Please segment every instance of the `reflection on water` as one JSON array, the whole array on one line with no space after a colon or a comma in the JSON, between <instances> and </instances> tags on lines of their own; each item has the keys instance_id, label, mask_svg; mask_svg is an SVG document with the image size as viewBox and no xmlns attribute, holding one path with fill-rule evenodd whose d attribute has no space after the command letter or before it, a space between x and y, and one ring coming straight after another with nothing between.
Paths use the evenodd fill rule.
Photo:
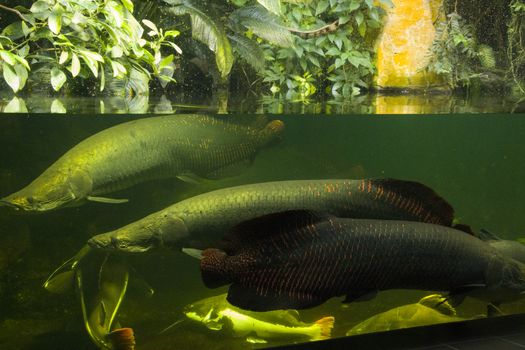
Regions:
<instances>
[{"instance_id":1,"label":"reflection on water","mask_svg":"<svg viewBox=\"0 0 525 350\"><path fill-rule=\"evenodd\" d=\"M456 113L502 113L521 112L525 110L523 101L511 96L483 95L455 95L443 94L372 94L357 96L347 99L334 99L323 101L310 100L292 101L266 96L261 98L219 95L212 98L202 98L193 96L152 96L138 95L131 97L58 97L48 96L14 97L10 95L0 95L0 112L9 113L46 113L101 114L185 113L198 111L213 113L261 113L284 114L321 114L325 115L340 114L433 114Z\"/></svg>"}]
</instances>

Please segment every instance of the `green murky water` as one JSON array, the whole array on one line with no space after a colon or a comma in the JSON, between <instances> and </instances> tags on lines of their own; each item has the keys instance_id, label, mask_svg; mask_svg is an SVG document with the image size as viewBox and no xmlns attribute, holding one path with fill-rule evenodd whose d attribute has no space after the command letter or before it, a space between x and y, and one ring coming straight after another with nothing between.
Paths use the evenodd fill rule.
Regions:
<instances>
[{"instance_id":1,"label":"green murky water","mask_svg":"<svg viewBox=\"0 0 525 350\"><path fill-rule=\"evenodd\" d=\"M129 203L120 205L94 203L38 215L16 215L7 209L0 212L0 349L94 349L84 329L78 296L74 292L61 296L49 294L42 286L49 273L78 250L89 237L121 226L187 197L218 188L256 182L291 179L389 177L420 181L433 188L455 207L457 217L476 228L487 228L505 238L525 237L525 161L525 117L520 114L462 114L393 116L343 115L339 117L286 115L278 116L287 124L283 142L258 154L252 166L239 176L200 185L187 184L175 179L144 183L118 193L114 197L131 199ZM225 289L209 290L203 286L196 261L175 251L129 257L133 278L145 280L154 288L155 294L148 299L132 285L118 317L122 325L135 328L138 349L247 349L254 347L241 339L233 339L185 321L162 335L157 333L181 317L181 307L199 299L221 293ZM35 115L0 115L0 196L4 196L26 185L67 150L83 139L112 125L129 120L135 116ZM368 302L353 303L345 307L335 298L322 306L300 313L306 322L328 315L336 316L333 336L343 336L350 327L377 313L399 305L416 302L425 293L416 291L389 291ZM468 299L458 310L460 316L469 317L486 312L481 303ZM525 312L525 301L502 306L505 312ZM500 103L492 112L510 111ZM430 112L441 113L451 112L444 107ZM285 107L283 112L296 107ZM96 276L96 264L92 272Z\"/></svg>"}]
</instances>

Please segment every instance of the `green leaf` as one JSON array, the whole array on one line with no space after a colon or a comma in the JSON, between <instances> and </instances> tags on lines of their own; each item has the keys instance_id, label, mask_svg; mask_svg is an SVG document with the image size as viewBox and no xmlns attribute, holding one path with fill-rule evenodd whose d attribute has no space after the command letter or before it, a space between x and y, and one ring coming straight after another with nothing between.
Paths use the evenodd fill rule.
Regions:
<instances>
[{"instance_id":1,"label":"green leaf","mask_svg":"<svg viewBox=\"0 0 525 350\"><path fill-rule=\"evenodd\" d=\"M151 29L154 33L158 35L159 33L159 31L156 25L152 22L146 19L143 19L142 22L145 26Z\"/></svg>"},{"instance_id":2,"label":"green leaf","mask_svg":"<svg viewBox=\"0 0 525 350\"><path fill-rule=\"evenodd\" d=\"M17 56L8 51L2 50L0 50L0 57L3 61L12 66L17 63L16 57Z\"/></svg>"},{"instance_id":3,"label":"green leaf","mask_svg":"<svg viewBox=\"0 0 525 350\"><path fill-rule=\"evenodd\" d=\"M26 22L19 21L21 22L16 22L9 25L2 30L2 35L6 36L13 40L16 40L26 36L29 33L25 31L29 29L25 23ZM27 28L28 29L24 30L24 25L26 29Z\"/></svg>"},{"instance_id":4,"label":"green leaf","mask_svg":"<svg viewBox=\"0 0 525 350\"><path fill-rule=\"evenodd\" d=\"M111 57L114 58L119 58L123 56L123 50L118 46L113 46L111 49Z\"/></svg>"},{"instance_id":5,"label":"green leaf","mask_svg":"<svg viewBox=\"0 0 525 350\"><path fill-rule=\"evenodd\" d=\"M127 10L132 13L134 10L134 6L132 1L130 0L121 0L122 3Z\"/></svg>"},{"instance_id":6,"label":"green leaf","mask_svg":"<svg viewBox=\"0 0 525 350\"><path fill-rule=\"evenodd\" d=\"M235 11L229 17L235 22L241 24L252 31L256 35L276 45L283 47L292 47L294 39L292 35L288 29L283 25L278 17L270 13L260 6L248 6Z\"/></svg>"},{"instance_id":7,"label":"green leaf","mask_svg":"<svg viewBox=\"0 0 525 350\"><path fill-rule=\"evenodd\" d=\"M53 113L62 114L67 112L66 108L65 107L59 99L54 99L51 105L50 112Z\"/></svg>"},{"instance_id":8,"label":"green leaf","mask_svg":"<svg viewBox=\"0 0 525 350\"><path fill-rule=\"evenodd\" d=\"M347 13L351 12L359 8L361 4L362 3L358 0L352 0L350 4L347 9Z\"/></svg>"},{"instance_id":9,"label":"green leaf","mask_svg":"<svg viewBox=\"0 0 525 350\"><path fill-rule=\"evenodd\" d=\"M364 19L364 16L362 12L357 12L355 15L355 19L358 26L360 26Z\"/></svg>"},{"instance_id":10,"label":"green leaf","mask_svg":"<svg viewBox=\"0 0 525 350\"><path fill-rule=\"evenodd\" d=\"M105 10L110 14L114 21L117 27L121 27L123 23L123 15L124 15L123 11L124 11L123 7L115 2L110 0L111 1L108 1L105 7Z\"/></svg>"},{"instance_id":11,"label":"green leaf","mask_svg":"<svg viewBox=\"0 0 525 350\"><path fill-rule=\"evenodd\" d=\"M90 58L91 59L95 61L101 62L105 62L104 61L101 55L95 52L87 50L79 50L79 52L80 54Z\"/></svg>"},{"instance_id":12,"label":"green leaf","mask_svg":"<svg viewBox=\"0 0 525 350\"><path fill-rule=\"evenodd\" d=\"M50 4L46 1L40 0L33 3L33 4L30 9L30 12L35 13L39 13L50 10Z\"/></svg>"},{"instance_id":13,"label":"green leaf","mask_svg":"<svg viewBox=\"0 0 525 350\"><path fill-rule=\"evenodd\" d=\"M24 58L28 55L29 51L29 45L27 44L25 45L19 49L18 50L18 56L22 57L20 58Z\"/></svg>"},{"instance_id":14,"label":"green leaf","mask_svg":"<svg viewBox=\"0 0 525 350\"><path fill-rule=\"evenodd\" d=\"M243 35L234 34L228 36L232 44L234 49L239 55L242 58L258 72L262 72L265 66L265 62L264 53L259 44L249 39Z\"/></svg>"},{"instance_id":15,"label":"green leaf","mask_svg":"<svg viewBox=\"0 0 525 350\"><path fill-rule=\"evenodd\" d=\"M190 15L192 26L192 36L205 44L209 47L211 51L215 52L216 64L223 77L227 76L231 69L234 60L231 46L229 41L223 28L209 16L200 9L189 2L184 2L184 4L168 10L177 15L186 14Z\"/></svg>"},{"instance_id":16,"label":"green leaf","mask_svg":"<svg viewBox=\"0 0 525 350\"><path fill-rule=\"evenodd\" d=\"M317 3L315 14L316 16L325 12L329 5L329 1L327 0L322 0Z\"/></svg>"},{"instance_id":17,"label":"green leaf","mask_svg":"<svg viewBox=\"0 0 525 350\"><path fill-rule=\"evenodd\" d=\"M91 71L95 78L99 77L98 76L98 62L91 57L87 55L82 51L79 51L80 56L84 61L88 67Z\"/></svg>"},{"instance_id":18,"label":"green leaf","mask_svg":"<svg viewBox=\"0 0 525 350\"><path fill-rule=\"evenodd\" d=\"M21 83L19 78L12 66L4 62L2 66L3 74L4 79L6 82L11 88L15 93L20 89Z\"/></svg>"},{"instance_id":19,"label":"green leaf","mask_svg":"<svg viewBox=\"0 0 525 350\"><path fill-rule=\"evenodd\" d=\"M50 30L55 34L59 34L61 30L62 22L62 18L63 10L61 6L57 4L57 5L54 6L53 10L49 16L48 21L48 25Z\"/></svg>"},{"instance_id":20,"label":"green leaf","mask_svg":"<svg viewBox=\"0 0 525 350\"><path fill-rule=\"evenodd\" d=\"M359 33L363 38L365 36L366 32L366 23L364 22L363 22L359 25L358 29Z\"/></svg>"},{"instance_id":21,"label":"green leaf","mask_svg":"<svg viewBox=\"0 0 525 350\"><path fill-rule=\"evenodd\" d=\"M63 64L68 60L69 56L69 55L68 51L62 51L60 56L59 59L59 64Z\"/></svg>"},{"instance_id":22,"label":"green leaf","mask_svg":"<svg viewBox=\"0 0 525 350\"><path fill-rule=\"evenodd\" d=\"M77 55L74 53L72 53L72 57L71 62L70 71L73 77L75 77L79 74L81 66L80 67L80 62Z\"/></svg>"},{"instance_id":23,"label":"green leaf","mask_svg":"<svg viewBox=\"0 0 525 350\"><path fill-rule=\"evenodd\" d=\"M268 11L276 15L280 16L281 14L280 0L257 0L259 4L260 4L265 7Z\"/></svg>"},{"instance_id":24,"label":"green leaf","mask_svg":"<svg viewBox=\"0 0 525 350\"><path fill-rule=\"evenodd\" d=\"M53 88L55 91L59 91L63 85L67 80L67 78L63 71L56 67L51 68L51 84Z\"/></svg>"},{"instance_id":25,"label":"green leaf","mask_svg":"<svg viewBox=\"0 0 525 350\"><path fill-rule=\"evenodd\" d=\"M25 103L23 99L15 96L5 107L3 112L6 113L27 113L28 111Z\"/></svg>"},{"instance_id":26,"label":"green leaf","mask_svg":"<svg viewBox=\"0 0 525 350\"><path fill-rule=\"evenodd\" d=\"M19 90L22 90L24 87L26 83L28 76L28 70L21 64L16 64L14 67L14 69L19 79Z\"/></svg>"}]
</instances>

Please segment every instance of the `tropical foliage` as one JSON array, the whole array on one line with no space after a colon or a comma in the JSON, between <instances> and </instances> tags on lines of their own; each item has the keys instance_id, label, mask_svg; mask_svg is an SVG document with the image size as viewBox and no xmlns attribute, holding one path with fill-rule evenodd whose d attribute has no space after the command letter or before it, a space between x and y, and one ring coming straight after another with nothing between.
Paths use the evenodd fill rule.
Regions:
<instances>
[{"instance_id":1,"label":"tropical foliage","mask_svg":"<svg viewBox=\"0 0 525 350\"><path fill-rule=\"evenodd\" d=\"M296 33L293 47L279 48L268 45L264 46L266 58L270 63L263 72L264 81L271 84L271 92L283 92L289 98L304 99L318 91L325 91L333 95L346 97L359 94L362 88L369 89L375 69L373 58L373 44L381 24L381 18L385 11L372 0L321 0L319 1L290 1L283 4L283 9L286 25ZM326 34L322 31L316 33L316 29L329 27L332 23L336 28L330 28ZM389 0L379 2L383 6L393 6Z\"/></svg>"},{"instance_id":2,"label":"tropical foliage","mask_svg":"<svg viewBox=\"0 0 525 350\"><path fill-rule=\"evenodd\" d=\"M281 47L289 47L293 44L292 36L288 29L283 26L279 17L281 13L280 0L234 0L230 2L225 1L221 3L211 0L164 0L171 5L168 11L177 16L189 15L191 22L192 37L208 46L215 55L216 66L223 80L229 75L236 57L241 58L259 72L264 69L264 54L259 45L259 39L265 40L273 45Z\"/></svg>"},{"instance_id":3,"label":"tropical foliage","mask_svg":"<svg viewBox=\"0 0 525 350\"><path fill-rule=\"evenodd\" d=\"M427 70L438 74L444 77L452 89L469 85L473 79L495 68L496 62L493 50L488 46L483 44L479 45L475 35L475 28L471 25L467 24L459 14L453 12L447 15L447 19L439 23L436 28L436 35L430 53L430 60Z\"/></svg>"},{"instance_id":4,"label":"tropical foliage","mask_svg":"<svg viewBox=\"0 0 525 350\"><path fill-rule=\"evenodd\" d=\"M96 78L100 91L104 90L107 78L119 80L133 79L146 81L146 85L151 76L156 76L166 82L173 80L175 53L181 54L180 48L170 40L179 35L179 31L159 29L152 21L142 20L143 27L133 16L133 3L129 0L38 0L29 8L18 6L10 11L17 13L20 20L5 27L0 34L0 64L4 79L14 92L23 89L28 79L38 71L49 74L50 85L57 92L69 81L78 77L85 79ZM147 37L143 38L144 26L147 30ZM135 87L142 85L134 83Z\"/></svg>"}]
</instances>

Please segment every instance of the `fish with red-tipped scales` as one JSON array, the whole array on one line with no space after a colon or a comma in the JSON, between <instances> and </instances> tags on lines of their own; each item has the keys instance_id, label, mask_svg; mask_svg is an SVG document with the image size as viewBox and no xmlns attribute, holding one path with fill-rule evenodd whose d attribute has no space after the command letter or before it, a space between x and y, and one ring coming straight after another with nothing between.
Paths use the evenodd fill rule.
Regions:
<instances>
[{"instance_id":1,"label":"fish with red-tipped scales","mask_svg":"<svg viewBox=\"0 0 525 350\"><path fill-rule=\"evenodd\" d=\"M303 309L319 305L332 297L346 296L345 302L372 298L377 291L392 289L412 289L450 292L450 298L459 303L465 295L496 303L518 299L525 290L525 265L506 257L489 245L476 237L449 227L425 223L389 220L347 219L299 210L271 214L245 222L235 227L223 240L221 249L212 248L202 251L200 264L203 281L210 289L230 284L227 300L235 306L252 311L265 311L290 308Z\"/></svg>"},{"instance_id":2,"label":"fish with red-tipped scales","mask_svg":"<svg viewBox=\"0 0 525 350\"><path fill-rule=\"evenodd\" d=\"M343 217L408 220L425 222L448 226L452 225L454 214L453 208L429 187L417 182L392 179L367 179L357 180L336 179L294 180L249 184L217 190L189 198L116 230L96 235L87 242L94 249L132 253L139 253L163 247L176 247L187 246L188 242L208 244L219 239L229 229L240 222L270 213L298 208L326 212Z\"/></svg>"},{"instance_id":3,"label":"fish with red-tipped scales","mask_svg":"<svg viewBox=\"0 0 525 350\"><path fill-rule=\"evenodd\" d=\"M175 177L188 182L197 182L203 178L218 178L236 174L251 163L259 150L281 136L284 126L282 121L274 120L261 127L253 127L231 123L223 120L202 115L174 115L139 119L113 126L85 139L69 150L32 182L19 191L0 199L0 206L7 206L21 211L42 212L81 204L87 200L106 203L122 203L128 200L108 198L104 195L150 180Z\"/></svg>"}]
</instances>

